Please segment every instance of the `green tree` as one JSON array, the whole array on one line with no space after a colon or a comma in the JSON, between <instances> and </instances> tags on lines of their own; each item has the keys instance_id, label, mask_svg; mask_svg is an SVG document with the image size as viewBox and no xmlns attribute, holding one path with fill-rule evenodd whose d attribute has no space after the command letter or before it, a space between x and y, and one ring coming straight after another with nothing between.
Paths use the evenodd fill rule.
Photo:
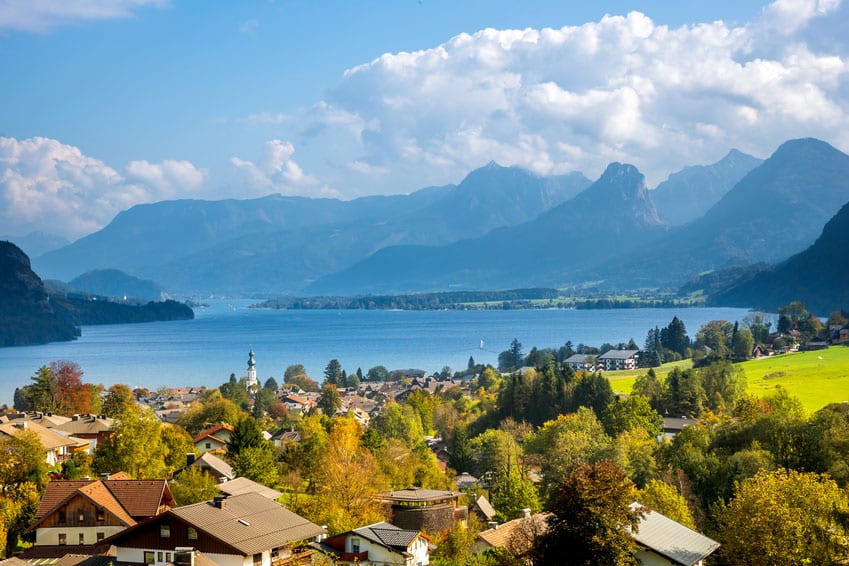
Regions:
<instances>
[{"instance_id":1,"label":"green tree","mask_svg":"<svg viewBox=\"0 0 849 566\"><path fill-rule=\"evenodd\" d=\"M637 496L637 501L644 506L658 512L675 521L691 529L696 529L695 521L685 499L674 486L657 479L648 482L645 487L639 490Z\"/></svg>"},{"instance_id":2,"label":"green tree","mask_svg":"<svg viewBox=\"0 0 849 566\"><path fill-rule=\"evenodd\" d=\"M235 425L227 446L229 455L235 457L243 450L247 448L264 447L269 443L262 437L262 432L256 420L250 416L244 416Z\"/></svg>"},{"instance_id":3,"label":"green tree","mask_svg":"<svg viewBox=\"0 0 849 566\"><path fill-rule=\"evenodd\" d=\"M372 382L385 382L390 380L390 373L387 368L381 365L373 367L369 369L366 375L366 380Z\"/></svg>"},{"instance_id":4,"label":"green tree","mask_svg":"<svg viewBox=\"0 0 849 566\"><path fill-rule=\"evenodd\" d=\"M729 354L734 325L728 321L722 320L713 320L703 325L696 334L696 344L701 347L706 346L710 348L718 357L724 357Z\"/></svg>"},{"instance_id":5,"label":"green tree","mask_svg":"<svg viewBox=\"0 0 849 566\"><path fill-rule=\"evenodd\" d=\"M734 498L726 505L720 503L715 511L718 526L717 537L722 544L719 552L724 563L732 565L769 564L806 564L829 565L845 564L849 549L846 526L849 515L849 499L834 481L825 476L788 470L779 470L771 472L764 471L738 484Z\"/></svg>"},{"instance_id":6,"label":"green tree","mask_svg":"<svg viewBox=\"0 0 849 566\"><path fill-rule=\"evenodd\" d=\"M214 390L209 398L199 402L195 402L180 418L179 424L191 434L196 434L203 430L205 423L221 423L232 424L238 422L244 413L238 406L231 401L223 398L218 390Z\"/></svg>"},{"instance_id":7,"label":"green tree","mask_svg":"<svg viewBox=\"0 0 849 566\"><path fill-rule=\"evenodd\" d=\"M231 374L229 381L223 384L218 388L221 393L222 397L230 401L236 405L242 410L247 410L249 406L249 397L247 389L247 382L245 378L237 380L235 374Z\"/></svg>"},{"instance_id":8,"label":"green tree","mask_svg":"<svg viewBox=\"0 0 849 566\"><path fill-rule=\"evenodd\" d=\"M647 373L637 377L632 387L632 395L637 395L642 396L648 399L651 406L654 410L659 412L663 409L664 403L664 399L667 394L665 381L659 380L653 369L649 369Z\"/></svg>"},{"instance_id":9,"label":"green tree","mask_svg":"<svg viewBox=\"0 0 849 566\"><path fill-rule=\"evenodd\" d=\"M389 401L383 408L380 414L371 421L371 425L386 439L396 439L402 441L406 446L413 447L424 443L424 433L420 419L412 407L406 404L401 404Z\"/></svg>"},{"instance_id":10,"label":"green tree","mask_svg":"<svg viewBox=\"0 0 849 566\"><path fill-rule=\"evenodd\" d=\"M751 333L755 342L759 344L763 344L767 342L772 324L772 322L767 314L762 312L753 312L746 315L743 319L743 324Z\"/></svg>"},{"instance_id":11,"label":"green tree","mask_svg":"<svg viewBox=\"0 0 849 566\"><path fill-rule=\"evenodd\" d=\"M322 388L321 393L317 401L317 407L323 411L325 415L332 416L341 406L341 398L336 385L330 383L326 383Z\"/></svg>"},{"instance_id":12,"label":"green tree","mask_svg":"<svg viewBox=\"0 0 849 566\"><path fill-rule=\"evenodd\" d=\"M635 497L635 489L618 467L610 461L601 461L594 464L581 463L563 482L549 510L552 514L548 521L549 529L539 540L535 550L538 560L534 564L549 565L629 565L638 563L634 555L636 547L630 531L636 530L642 515L642 509L630 507Z\"/></svg>"},{"instance_id":13,"label":"green tree","mask_svg":"<svg viewBox=\"0 0 849 566\"><path fill-rule=\"evenodd\" d=\"M48 479L48 468L45 457L45 449L39 438L38 434L30 430L23 429L12 436L0 435L0 489L5 493L24 483L31 483L41 489L46 486Z\"/></svg>"},{"instance_id":14,"label":"green tree","mask_svg":"<svg viewBox=\"0 0 849 566\"><path fill-rule=\"evenodd\" d=\"M523 364L524 357L522 351L522 345L517 338L514 338L510 345L509 349L499 354L498 359L498 368L502 371L512 371L520 368Z\"/></svg>"},{"instance_id":15,"label":"green tree","mask_svg":"<svg viewBox=\"0 0 849 566\"><path fill-rule=\"evenodd\" d=\"M751 358L752 352L754 345L754 338L750 330L746 328L742 328L733 334L731 348L733 357L737 361L743 361Z\"/></svg>"},{"instance_id":16,"label":"green tree","mask_svg":"<svg viewBox=\"0 0 849 566\"><path fill-rule=\"evenodd\" d=\"M490 485L490 491L491 503L497 511L497 520L504 522L520 517L524 509L530 509L534 513L539 511L541 507L538 494L532 482L524 476L518 466L512 466L500 471Z\"/></svg>"},{"instance_id":17,"label":"green tree","mask_svg":"<svg viewBox=\"0 0 849 566\"><path fill-rule=\"evenodd\" d=\"M602 420L608 434L614 437L627 430L641 428L652 438L656 437L661 433L663 425L663 417L652 407L648 398L640 395L631 395L624 399L615 398L607 407Z\"/></svg>"},{"instance_id":18,"label":"green tree","mask_svg":"<svg viewBox=\"0 0 849 566\"><path fill-rule=\"evenodd\" d=\"M117 415L136 406L136 399L131 389L126 384L114 384L107 390L107 394L103 401L103 413L111 418Z\"/></svg>"},{"instance_id":19,"label":"green tree","mask_svg":"<svg viewBox=\"0 0 849 566\"><path fill-rule=\"evenodd\" d=\"M701 415L705 401L705 394L699 374L693 369L682 370L676 366L667 376L666 385L666 391L667 395L663 403L664 414L676 417L680 416L697 417Z\"/></svg>"},{"instance_id":20,"label":"green tree","mask_svg":"<svg viewBox=\"0 0 849 566\"><path fill-rule=\"evenodd\" d=\"M273 389L263 388L257 391L254 397L254 403L252 409L252 416L257 419L264 417L271 404L277 400Z\"/></svg>"},{"instance_id":21,"label":"green tree","mask_svg":"<svg viewBox=\"0 0 849 566\"><path fill-rule=\"evenodd\" d=\"M186 462L186 454L195 452L195 448L192 437L181 427L167 423L162 423L160 427L160 435L162 444L164 461L166 470L166 474L170 474L184 467Z\"/></svg>"},{"instance_id":22,"label":"green tree","mask_svg":"<svg viewBox=\"0 0 849 566\"><path fill-rule=\"evenodd\" d=\"M342 367L339 361L334 358L329 361L324 371L324 385L334 385L340 387L345 387L345 382L342 373Z\"/></svg>"},{"instance_id":23,"label":"green tree","mask_svg":"<svg viewBox=\"0 0 849 566\"><path fill-rule=\"evenodd\" d=\"M191 466L183 471L177 478L169 482L169 486L178 506L193 504L213 499L215 496L220 494L218 483L214 477L200 468L195 466Z\"/></svg>"},{"instance_id":24,"label":"green tree","mask_svg":"<svg viewBox=\"0 0 849 566\"><path fill-rule=\"evenodd\" d=\"M94 475L93 468L93 457L88 452L82 451L76 451L66 460L62 464L61 468L63 477L68 480L78 480L84 477L90 477Z\"/></svg>"},{"instance_id":25,"label":"green tree","mask_svg":"<svg viewBox=\"0 0 849 566\"><path fill-rule=\"evenodd\" d=\"M151 409L144 407L136 407L116 415L111 434L103 443L99 444L95 453L94 466L98 473L112 473L122 470L135 479L156 479L165 477L167 450L161 439L162 425Z\"/></svg>"},{"instance_id":26,"label":"green tree","mask_svg":"<svg viewBox=\"0 0 849 566\"><path fill-rule=\"evenodd\" d=\"M274 377L269 377L264 383L262 389L270 391L275 394L278 389L278 384Z\"/></svg>"},{"instance_id":27,"label":"green tree","mask_svg":"<svg viewBox=\"0 0 849 566\"><path fill-rule=\"evenodd\" d=\"M675 315L669 325L660 331L660 339L662 347L678 354L683 357L685 357L690 346L690 340L687 335L684 323Z\"/></svg>"},{"instance_id":28,"label":"green tree","mask_svg":"<svg viewBox=\"0 0 849 566\"><path fill-rule=\"evenodd\" d=\"M274 487L279 483L280 479L279 473L272 448L268 443L258 445L254 445L245 447L233 458L234 470L238 476L245 477L263 485Z\"/></svg>"},{"instance_id":29,"label":"green tree","mask_svg":"<svg viewBox=\"0 0 849 566\"><path fill-rule=\"evenodd\" d=\"M597 417L601 418L607 408L614 399L614 394L611 386L609 380L600 373L585 373L580 375L575 386L573 401L575 407L586 407L591 408Z\"/></svg>"},{"instance_id":30,"label":"green tree","mask_svg":"<svg viewBox=\"0 0 849 566\"><path fill-rule=\"evenodd\" d=\"M725 360L721 360L696 370L701 380L707 406L714 411L719 411L732 408L745 392L747 382L744 370L739 366ZM747 329L742 329L736 334L747 333Z\"/></svg>"},{"instance_id":31,"label":"green tree","mask_svg":"<svg viewBox=\"0 0 849 566\"><path fill-rule=\"evenodd\" d=\"M20 410L25 410L58 413L61 407L61 399L56 376L48 366L42 366L31 378L33 383L15 391L15 407Z\"/></svg>"}]
</instances>

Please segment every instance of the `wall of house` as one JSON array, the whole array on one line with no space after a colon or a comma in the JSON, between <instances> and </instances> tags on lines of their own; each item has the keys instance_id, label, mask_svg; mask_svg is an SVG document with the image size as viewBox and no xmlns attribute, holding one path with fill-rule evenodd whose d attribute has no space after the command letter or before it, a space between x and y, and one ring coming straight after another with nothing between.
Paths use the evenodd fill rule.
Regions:
<instances>
[{"instance_id":1,"label":"wall of house","mask_svg":"<svg viewBox=\"0 0 849 566\"><path fill-rule=\"evenodd\" d=\"M641 566L679 566L678 564L656 553L643 548L639 548L636 553L635 556ZM700 562L692 566L701 566L701 560Z\"/></svg>"},{"instance_id":2,"label":"wall of house","mask_svg":"<svg viewBox=\"0 0 849 566\"><path fill-rule=\"evenodd\" d=\"M54 527L37 528L36 533L36 545L59 545L59 534L64 533L66 537L66 544L69 546L79 545L79 535L83 533L85 545L93 545L98 542L97 533L103 533L103 539L123 530L126 527L120 526L101 526L93 527L58 526Z\"/></svg>"},{"instance_id":3,"label":"wall of house","mask_svg":"<svg viewBox=\"0 0 849 566\"><path fill-rule=\"evenodd\" d=\"M429 533L438 533L451 529L454 525L454 506L449 503L445 503L423 507L411 507L393 506L391 523L403 529L422 531Z\"/></svg>"},{"instance_id":4,"label":"wall of house","mask_svg":"<svg viewBox=\"0 0 849 566\"><path fill-rule=\"evenodd\" d=\"M153 552L154 560L154 566L164 566L169 563L173 563L173 551L158 549L147 549L123 547L116 547L116 562L124 562L136 564L145 564L145 552ZM219 554L210 553L206 555L219 566L253 566L252 558L239 555ZM267 556L263 555L263 566L268 566L271 560L266 560ZM162 559L160 562L160 555Z\"/></svg>"},{"instance_id":5,"label":"wall of house","mask_svg":"<svg viewBox=\"0 0 849 566\"><path fill-rule=\"evenodd\" d=\"M118 526L123 527L122 523L115 517L111 514L101 510L103 520L97 520L98 508L87 499L80 495L75 495L67 504L53 512L42 520L40 525L44 527L95 527ZM61 515L60 511L64 511L64 519Z\"/></svg>"}]
</instances>

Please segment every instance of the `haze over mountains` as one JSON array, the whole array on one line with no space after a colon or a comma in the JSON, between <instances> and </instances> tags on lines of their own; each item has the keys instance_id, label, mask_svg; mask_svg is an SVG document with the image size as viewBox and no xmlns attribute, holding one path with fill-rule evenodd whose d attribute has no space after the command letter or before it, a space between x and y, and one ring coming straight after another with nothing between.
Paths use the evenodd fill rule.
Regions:
<instances>
[{"instance_id":1,"label":"haze over mountains","mask_svg":"<svg viewBox=\"0 0 849 566\"><path fill-rule=\"evenodd\" d=\"M595 285L606 289L677 286L703 272L766 261L776 263L814 243L823 226L849 199L849 157L817 139L787 141L765 162L734 150L713 165L689 167L672 175L654 191L646 190L642 174L632 165L612 163L594 184L579 173L544 178L515 167L506 168L492 163L469 174L460 184L422 189L409 195L362 198L350 201L279 196L241 201L168 201L134 207L120 214L102 230L33 260L34 269L43 277L67 280L94 269L119 269L134 276L155 281L170 293L275 294L348 294Z\"/></svg>"}]
</instances>

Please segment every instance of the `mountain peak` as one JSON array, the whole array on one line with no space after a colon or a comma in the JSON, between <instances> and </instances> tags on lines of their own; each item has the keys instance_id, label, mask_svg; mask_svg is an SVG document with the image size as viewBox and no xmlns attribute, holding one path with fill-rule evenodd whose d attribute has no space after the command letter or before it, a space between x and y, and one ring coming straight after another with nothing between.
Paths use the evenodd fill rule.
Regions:
<instances>
[{"instance_id":1,"label":"mountain peak","mask_svg":"<svg viewBox=\"0 0 849 566\"><path fill-rule=\"evenodd\" d=\"M837 152L836 148L824 141L814 138L800 138L786 141L778 147L770 159L780 158L781 159L787 156L794 156L804 152Z\"/></svg>"}]
</instances>

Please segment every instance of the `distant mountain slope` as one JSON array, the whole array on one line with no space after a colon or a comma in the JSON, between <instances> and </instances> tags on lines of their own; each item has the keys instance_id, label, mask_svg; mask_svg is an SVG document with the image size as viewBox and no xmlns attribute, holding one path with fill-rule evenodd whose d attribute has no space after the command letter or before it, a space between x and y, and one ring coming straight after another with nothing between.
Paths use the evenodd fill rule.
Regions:
<instances>
[{"instance_id":1,"label":"distant mountain slope","mask_svg":"<svg viewBox=\"0 0 849 566\"><path fill-rule=\"evenodd\" d=\"M68 282L72 289L106 297L129 297L151 301L157 301L162 299L163 292L161 287L151 280L143 280L129 275L121 271L112 269L88 271Z\"/></svg>"},{"instance_id":2,"label":"distant mountain slope","mask_svg":"<svg viewBox=\"0 0 849 566\"><path fill-rule=\"evenodd\" d=\"M350 268L320 280L308 288L308 292L318 294L393 293L455 289L504 289L525 286L553 286L580 279L580 268L627 247L637 245L657 235L663 228L646 190L643 175L632 165L614 163L609 166L600 179L574 198L521 225L496 230L482 237L461 241L445 246L398 246L386 248Z\"/></svg>"},{"instance_id":3,"label":"distant mountain slope","mask_svg":"<svg viewBox=\"0 0 849 566\"><path fill-rule=\"evenodd\" d=\"M734 149L722 159L711 165L686 167L678 172L671 174L667 180L659 184L656 189L650 192L661 219L672 225L681 225L701 217L749 172L764 161Z\"/></svg>"},{"instance_id":4,"label":"distant mountain slope","mask_svg":"<svg viewBox=\"0 0 849 566\"><path fill-rule=\"evenodd\" d=\"M579 173L555 177L541 177L516 167L505 168L493 163L472 173L457 186L425 188L410 195L365 197L351 201L273 196L247 201L172 201L135 207L119 215L107 227L63 249L36 259L36 265L52 278L69 277L90 269L116 268L134 275L155 280L170 292L216 292L220 293L297 292L316 279L346 267L384 247L399 244L440 244L482 235L499 226L519 224L568 199L587 187L591 182Z\"/></svg>"},{"instance_id":5,"label":"distant mountain slope","mask_svg":"<svg viewBox=\"0 0 849 566\"><path fill-rule=\"evenodd\" d=\"M66 238L52 234L48 234L40 231L36 231L23 236L4 236L0 235L0 241L5 240L12 242L17 246L29 257L35 257L56 249L66 246L70 243Z\"/></svg>"},{"instance_id":6,"label":"distant mountain slope","mask_svg":"<svg viewBox=\"0 0 849 566\"><path fill-rule=\"evenodd\" d=\"M762 262L776 263L806 248L817 238L823 226L849 198L849 157L825 142L813 139L801 139L784 142L773 155L748 174L702 217L673 231L639 251L621 255L617 260L592 268L592 277L603 280L612 287L626 288L680 285L699 274L734 266L742 266Z\"/></svg>"},{"instance_id":7,"label":"distant mountain slope","mask_svg":"<svg viewBox=\"0 0 849 566\"><path fill-rule=\"evenodd\" d=\"M804 302L809 311L825 317L834 310L849 311L849 201L824 227L820 236L811 247L787 260L772 270L760 273L750 280L712 297L712 303L722 306L740 306L757 307L773 312L779 307L797 300Z\"/></svg>"},{"instance_id":8,"label":"distant mountain slope","mask_svg":"<svg viewBox=\"0 0 849 566\"><path fill-rule=\"evenodd\" d=\"M75 327L58 316L51 305L41 280L31 269L29 259L20 248L10 242L0 240L0 346L13 346L72 340L79 334Z\"/></svg>"}]
</instances>

